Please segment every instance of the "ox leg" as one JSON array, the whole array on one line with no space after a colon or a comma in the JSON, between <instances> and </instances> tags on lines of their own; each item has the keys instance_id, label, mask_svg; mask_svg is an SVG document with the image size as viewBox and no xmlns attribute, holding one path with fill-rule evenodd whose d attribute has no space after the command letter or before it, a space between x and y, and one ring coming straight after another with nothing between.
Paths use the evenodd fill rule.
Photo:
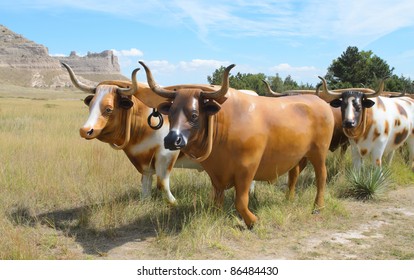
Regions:
<instances>
[{"instance_id":1,"label":"ox leg","mask_svg":"<svg viewBox=\"0 0 414 280\"><path fill-rule=\"evenodd\" d=\"M255 197L255 181L251 181L253 182L250 184L249 192L250 196Z\"/></svg>"},{"instance_id":2,"label":"ox leg","mask_svg":"<svg viewBox=\"0 0 414 280\"><path fill-rule=\"evenodd\" d=\"M157 178L157 188L161 190L164 198L171 205L176 205L177 203L175 198L171 192L170 187L170 180L169 180L172 169L175 163L178 156L178 152L177 154L168 154L162 157L156 158L155 166Z\"/></svg>"},{"instance_id":3,"label":"ox leg","mask_svg":"<svg viewBox=\"0 0 414 280\"><path fill-rule=\"evenodd\" d=\"M295 197L295 190L296 186L300 171L299 169L299 165L297 165L289 171L288 176L288 189L286 195L286 199L290 201L293 201Z\"/></svg>"},{"instance_id":4,"label":"ox leg","mask_svg":"<svg viewBox=\"0 0 414 280\"><path fill-rule=\"evenodd\" d=\"M288 201L293 201L295 197L295 190L297 183L299 175L304 168L305 168L307 163L307 159L305 158L303 158L299 163L298 165L297 165L289 171L288 176L288 189L286 195L286 199L290 200Z\"/></svg>"},{"instance_id":5,"label":"ox leg","mask_svg":"<svg viewBox=\"0 0 414 280\"><path fill-rule=\"evenodd\" d=\"M353 165L354 169L359 170L361 168L362 164L362 158L360 154L357 146L356 145L352 145L351 148L352 157Z\"/></svg>"},{"instance_id":6,"label":"ox leg","mask_svg":"<svg viewBox=\"0 0 414 280\"><path fill-rule=\"evenodd\" d=\"M395 152L395 151L396 150L392 151L386 155L385 160L385 161L387 165L390 165L394 156Z\"/></svg>"},{"instance_id":7,"label":"ox leg","mask_svg":"<svg viewBox=\"0 0 414 280\"><path fill-rule=\"evenodd\" d=\"M313 158L309 158L313 166L315 173L316 182L317 190L316 198L315 198L313 214L317 214L325 207L324 202L324 196L326 184L327 175L327 171L325 163L326 157L326 153L324 153Z\"/></svg>"},{"instance_id":8,"label":"ox leg","mask_svg":"<svg viewBox=\"0 0 414 280\"><path fill-rule=\"evenodd\" d=\"M346 152L349 145L349 144L348 140L347 142L342 144L341 146L340 153L341 158L342 158L344 157Z\"/></svg>"},{"instance_id":9,"label":"ox leg","mask_svg":"<svg viewBox=\"0 0 414 280\"><path fill-rule=\"evenodd\" d=\"M385 146L385 144L382 148L382 146L372 150L372 164L380 168L382 167L382 157L384 152Z\"/></svg>"},{"instance_id":10,"label":"ox leg","mask_svg":"<svg viewBox=\"0 0 414 280\"><path fill-rule=\"evenodd\" d=\"M171 192L170 190L170 186L169 182L170 182L169 178L169 174L162 178L161 179L158 175L157 178L157 185L158 189L161 189L164 197L170 205L176 205L177 203L175 198Z\"/></svg>"},{"instance_id":11,"label":"ox leg","mask_svg":"<svg viewBox=\"0 0 414 280\"><path fill-rule=\"evenodd\" d=\"M222 182L218 176L215 176L218 174L213 174L215 173L211 174L207 174L211 177L210 178L213 188L211 194L212 200L214 205L217 209L221 209L223 208L224 200L224 194L225 188L221 186L223 185Z\"/></svg>"},{"instance_id":12,"label":"ox leg","mask_svg":"<svg viewBox=\"0 0 414 280\"><path fill-rule=\"evenodd\" d=\"M218 188L214 186L213 189L213 199L215 207L219 209L222 209L224 204L224 190L220 188Z\"/></svg>"},{"instance_id":13,"label":"ox leg","mask_svg":"<svg viewBox=\"0 0 414 280\"><path fill-rule=\"evenodd\" d=\"M257 217L250 211L248 207L249 201L249 191L252 180L253 175L252 174L251 179L244 178L240 178L236 179L235 186L235 205L236 209L243 219L248 228L251 229L256 222L257 221Z\"/></svg>"},{"instance_id":14,"label":"ox leg","mask_svg":"<svg viewBox=\"0 0 414 280\"><path fill-rule=\"evenodd\" d=\"M409 152L409 160L411 164L411 169L414 173L414 131L410 138L409 136L407 141Z\"/></svg>"},{"instance_id":15,"label":"ox leg","mask_svg":"<svg viewBox=\"0 0 414 280\"><path fill-rule=\"evenodd\" d=\"M141 195L142 199L149 199L151 196L152 178L152 175L154 174L148 173L143 173L142 176L141 180L142 188L142 193Z\"/></svg>"}]
</instances>

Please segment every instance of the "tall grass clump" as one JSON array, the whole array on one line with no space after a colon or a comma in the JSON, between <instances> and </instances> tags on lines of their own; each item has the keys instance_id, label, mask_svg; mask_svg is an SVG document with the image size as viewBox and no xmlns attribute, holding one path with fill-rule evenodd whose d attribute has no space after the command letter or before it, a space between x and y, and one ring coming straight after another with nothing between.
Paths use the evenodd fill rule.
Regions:
<instances>
[{"instance_id":1,"label":"tall grass clump","mask_svg":"<svg viewBox=\"0 0 414 280\"><path fill-rule=\"evenodd\" d=\"M391 165L390 166L392 173L392 179L397 185L401 185L403 186L408 185L412 185L414 181L414 173L411 169L411 162L409 156L409 152L407 144L406 144L396 151Z\"/></svg>"},{"instance_id":2,"label":"tall grass clump","mask_svg":"<svg viewBox=\"0 0 414 280\"><path fill-rule=\"evenodd\" d=\"M364 201L380 198L388 188L391 183L390 176L391 178L391 172L388 167L384 167L380 168L370 165L366 165L368 166L363 166L359 169L351 168L347 168L345 172L346 181L341 192L341 196L345 197L349 197Z\"/></svg>"}]
</instances>

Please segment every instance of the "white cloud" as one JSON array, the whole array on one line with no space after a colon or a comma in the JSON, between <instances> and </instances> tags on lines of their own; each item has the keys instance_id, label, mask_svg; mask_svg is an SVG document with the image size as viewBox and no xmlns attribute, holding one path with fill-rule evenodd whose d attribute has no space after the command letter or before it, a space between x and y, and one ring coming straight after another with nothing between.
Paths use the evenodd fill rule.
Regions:
<instances>
[{"instance_id":1,"label":"white cloud","mask_svg":"<svg viewBox=\"0 0 414 280\"><path fill-rule=\"evenodd\" d=\"M211 75L214 71L222 66L226 67L231 64L231 62L218 60L194 59L190 61L180 61L176 63L173 63L167 60L158 60L144 61L154 75L154 78L161 84L166 85L188 83L207 83L207 76ZM265 71L265 74L271 76L278 74L283 78L289 75L296 81L306 83L312 81L309 83L317 83L318 81L317 76L324 72L313 66L292 66L286 63L283 63L278 65L271 67ZM232 70L233 75L238 72L243 73L250 73L255 74L263 71L248 65L236 65L236 68ZM124 64L120 61L122 72L127 76L129 76L133 68L142 66L132 63L131 65L127 64Z\"/></svg>"},{"instance_id":2,"label":"white cloud","mask_svg":"<svg viewBox=\"0 0 414 280\"><path fill-rule=\"evenodd\" d=\"M298 82L302 82L306 83L306 82L314 80L317 81L317 75L321 75L319 74L323 72L321 70L313 66L292 66L286 63L284 63L274 66L269 69L270 70L272 74L271 75L279 74L282 78L288 76L286 75L291 75L292 79L297 81Z\"/></svg>"},{"instance_id":3,"label":"white cloud","mask_svg":"<svg viewBox=\"0 0 414 280\"><path fill-rule=\"evenodd\" d=\"M295 0L274 0L262 1L228 0L192 1L185 0L163 1L154 0L142 1L119 1L115 6L111 0L64 0L60 1L48 0L15 0L12 6L36 9L46 9L68 7L83 10L92 10L97 12L110 14L151 25L164 26L182 26L197 34L200 39L205 42L213 35L241 37L253 36L304 37L323 38L351 45L360 43L367 44L397 29L414 25L414 18L412 14L414 7L414 0L334 0L330 1L320 0L301 1Z\"/></svg>"},{"instance_id":4,"label":"white cloud","mask_svg":"<svg viewBox=\"0 0 414 280\"><path fill-rule=\"evenodd\" d=\"M317 70L317 68L312 66L303 66L295 67L290 65L286 63L283 63L276 66L271 67L270 70L277 73L281 73L279 72L290 74L288 73L309 72L313 72Z\"/></svg>"},{"instance_id":5,"label":"white cloud","mask_svg":"<svg viewBox=\"0 0 414 280\"><path fill-rule=\"evenodd\" d=\"M112 49L112 50L116 56L120 57L121 56L136 57L140 57L144 55L144 53L142 51L135 48L131 48L130 50L118 50Z\"/></svg>"},{"instance_id":6,"label":"white cloud","mask_svg":"<svg viewBox=\"0 0 414 280\"><path fill-rule=\"evenodd\" d=\"M154 75L154 77L158 83L163 85L184 84L194 83L207 84L207 76L212 74L217 68L231 64L227 61L214 60L198 59L194 59L190 61L180 61L176 63L173 63L167 60L158 60L144 61ZM126 76L130 75L133 66L121 64L120 61L122 71ZM142 74L141 79L145 81L145 74Z\"/></svg>"},{"instance_id":7,"label":"white cloud","mask_svg":"<svg viewBox=\"0 0 414 280\"><path fill-rule=\"evenodd\" d=\"M176 71L177 67L176 65L172 64L166 60L154 60L152 61L147 61L149 62L144 61L146 65L150 68L153 73L166 73L168 74L173 73Z\"/></svg>"},{"instance_id":8,"label":"white cloud","mask_svg":"<svg viewBox=\"0 0 414 280\"><path fill-rule=\"evenodd\" d=\"M412 50L403 51L405 52L401 53L401 57L406 59L409 58L409 59L414 58L414 49L410 49Z\"/></svg>"},{"instance_id":9,"label":"white cloud","mask_svg":"<svg viewBox=\"0 0 414 280\"><path fill-rule=\"evenodd\" d=\"M144 61L146 65L150 68L152 72L157 73L168 74L182 71L186 72L209 71L213 72L213 71L222 66L228 66L230 63L226 61L212 60L194 59L190 61L181 61L175 64L170 62L166 60L160 60Z\"/></svg>"},{"instance_id":10,"label":"white cloud","mask_svg":"<svg viewBox=\"0 0 414 280\"><path fill-rule=\"evenodd\" d=\"M275 36L288 38L309 37L322 38L341 43L365 45L383 36L400 28L414 25L414 18L412 14L414 4L413 0L402 0L398 1L390 0L342 0L326 1L322 0L300 1L295 0L273 1L220 0L202 1L195 1L178 0L163 3L164 8L177 19L180 23L198 34L203 41L208 41L208 37L215 35L230 37L239 37L254 36L258 37Z\"/></svg>"},{"instance_id":11,"label":"white cloud","mask_svg":"<svg viewBox=\"0 0 414 280\"><path fill-rule=\"evenodd\" d=\"M188 61L190 62L183 61L179 62L178 67L180 69L186 71L193 71L199 69L208 69L214 71L214 70L219 68L222 66L227 66L232 63L230 63L226 61L212 60L192 59L194 60Z\"/></svg>"}]
</instances>

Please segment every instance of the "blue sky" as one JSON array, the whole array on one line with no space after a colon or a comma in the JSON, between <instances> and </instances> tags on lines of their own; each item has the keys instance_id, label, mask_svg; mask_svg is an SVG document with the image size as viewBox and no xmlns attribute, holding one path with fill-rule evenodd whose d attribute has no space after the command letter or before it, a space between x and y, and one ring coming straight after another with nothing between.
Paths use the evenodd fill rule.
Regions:
<instances>
[{"instance_id":1,"label":"blue sky","mask_svg":"<svg viewBox=\"0 0 414 280\"><path fill-rule=\"evenodd\" d=\"M163 85L187 83L208 83L206 78L218 67L236 63L232 73L263 73L267 75L279 74L283 78L289 75L298 82L317 84L319 75L325 75L327 67L350 46L356 46L361 50L371 50L395 69L393 73L414 79L414 0L334 0L330 1L316 0L275 0L261 1L239 0L173 0L169 1L145 0L112 1L106 0L0 0L0 23L29 39L47 46L51 55L66 55L75 50L79 55L111 49L118 55L122 73L129 77L132 70L140 66L137 61L144 60L151 68L157 81ZM137 79L144 81L145 75L143 70Z\"/></svg>"}]
</instances>

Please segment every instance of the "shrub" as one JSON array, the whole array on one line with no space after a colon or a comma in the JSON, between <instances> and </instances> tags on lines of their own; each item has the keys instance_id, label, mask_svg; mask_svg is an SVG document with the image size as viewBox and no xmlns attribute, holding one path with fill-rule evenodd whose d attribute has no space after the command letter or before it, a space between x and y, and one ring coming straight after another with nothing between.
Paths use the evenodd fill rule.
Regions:
<instances>
[{"instance_id":1,"label":"shrub","mask_svg":"<svg viewBox=\"0 0 414 280\"><path fill-rule=\"evenodd\" d=\"M390 177L391 173L389 169L385 167L379 168L378 167L369 165L370 166L363 166L358 170L351 168L347 168L345 174L346 179L346 183L343 190L342 196L347 197L351 197L355 198L359 200L369 200L376 199L383 195L387 188L390 183Z\"/></svg>"}]
</instances>

